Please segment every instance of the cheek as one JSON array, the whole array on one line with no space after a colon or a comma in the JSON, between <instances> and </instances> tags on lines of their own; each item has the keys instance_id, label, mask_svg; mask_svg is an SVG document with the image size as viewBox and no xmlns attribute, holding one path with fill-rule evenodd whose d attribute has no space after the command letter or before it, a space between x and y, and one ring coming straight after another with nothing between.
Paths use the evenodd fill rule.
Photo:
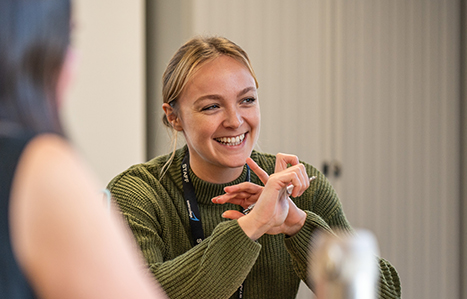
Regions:
<instances>
[{"instance_id":1,"label":"cheek","mask_svg":"<svg viewBox=\"0 0 467 299\"><path fill-rule=\"evenodd\" d=\"M260 132L261 114L260 116L259 109L258 109L256 113L252 114L249 120L250 123L249 124L251 128L253 135L252 134L253 140L253 144L256 144L259 138Z\"/></svg>"},{"instance_id":2,"label":"cheek","mask_svg":"<svg viewBox=\"0 0 467 299\"><path fill-rule=\"evenodd\" d=\"M218 125L213 117L191 115L187 117L184 117L182 122L183 130L185 138L193 141L206 142L206 139L211 137L218 127Z\"/></svg>"},{"instance_id":3,"label":"cheek","mask_svg":"<svg viewBox=\"0 0 467 299\"><path fill-rule=\"evenodd\" d=\"M257 109L255 109L248 114L247 118L250 125L250 126L258 131L259 131L260 121L261 123L261 117L260 112L258 107Z\"/></svg>"}]
</instances>

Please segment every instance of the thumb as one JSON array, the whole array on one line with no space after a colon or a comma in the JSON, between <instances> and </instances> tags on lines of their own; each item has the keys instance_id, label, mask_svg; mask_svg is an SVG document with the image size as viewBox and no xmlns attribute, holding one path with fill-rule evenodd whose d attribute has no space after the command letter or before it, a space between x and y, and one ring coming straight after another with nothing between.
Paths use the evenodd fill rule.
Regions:
<instances>
[{"instance_id":1,"label":"thumb","mask_svg":"<svg viewBox=\"0 0 467 299\"><path fill-rule=\"evenodd\" d=\"M226 210L222 215L223 218L232 219L232 220L241 218L241 217L245 216L244 214L239 211L231 210Z\"/></svg>"}]
</instances>

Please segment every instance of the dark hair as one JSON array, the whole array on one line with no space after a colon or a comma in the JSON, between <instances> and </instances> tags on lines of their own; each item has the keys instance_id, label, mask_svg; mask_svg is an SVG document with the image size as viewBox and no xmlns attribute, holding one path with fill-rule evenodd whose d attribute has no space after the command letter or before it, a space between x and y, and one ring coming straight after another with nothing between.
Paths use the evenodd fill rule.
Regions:
<instances>
[{"instance_id":1,"label":"dark hair","mask_svg":"<svg viewBox=\"0 0 467 299\"><path fill-rule=\"evenodd\" d=\"M35 132L50 132L63 133L57 110L56 88L59 76L70 40L70 27L71 5L70 0L0 0L0 121L10 121Z\"/></svg>"}]
</instances>

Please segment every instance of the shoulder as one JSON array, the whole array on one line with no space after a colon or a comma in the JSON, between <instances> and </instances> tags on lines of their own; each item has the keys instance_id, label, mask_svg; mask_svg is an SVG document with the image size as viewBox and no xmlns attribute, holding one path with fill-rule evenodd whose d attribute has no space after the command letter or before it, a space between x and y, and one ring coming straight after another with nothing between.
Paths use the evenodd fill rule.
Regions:
<instances>
[{"instance_id":1,"label":"shoulder","mask_svg":"<svg viewBox=\"0 0 467 299\"><path fill-rule=\"evenodd\" d=\"M21 157L12 190L11 223L12 241L15 254L23 270L27 275L35 289L46 297L63 298L82 290L83 282L99 280L99 285L90 285L86 291L89 296L94 295L98 297L100 291L120 293L129 285L141 287L141 283L128 281L132 279L139 280L142 273L137 266L139 261L136 254L129 245L132 241L118 215L105 209L98 181L84 162L64 138L50 133L34 137L27 145ZM113 263L116 259L122 262ZM128 283L120 284L116 281Z\"/></svg>"},{"instance_id":2,"label":"shoulder","mask_svg":"<svg viewBox=\"0 0 467 299\"><path fill-rule=\"evenodd\" d=\"M58 178L63 177L63 170L76 169L80 164L78 156L65 139L60 136L53 134L41 134L31 139L26 146L21 156L18 166L18 171L26 175L30 174L39 179L48 179L49 175L55 178L55 174L59 174ZM19 179L24 176L18 175Z\"/></svg>"},{"instance_id":3,"label":"shoulder","mask_svg":"<svg viewBox=\"0 0 467 299\"><path fill-rule=\"evenodd\" d=\"M29 141L22 154L18 164L18 171L15 176L15 180L24 181L39 192L43 191L47 194L51 192L55 193L59 190L66 190L67 187L72 187L80 183L90 184L96 188L101 184L93 172L84 160L66 139L61 136L54 134L49 133L38 135Z\"/></svg>"},{"instance_id":4,"label":"shoulder","mask_svg":"<svg viewBox=\"0 0 467 299\"><path fill-rule=\"evenodd\" d=\"M70 204L62 198L70 197L75 191L79 194L84 186L97 192L99 184L97 179L89 168L66 140L62 137L55 134L41 134L33 138L29 141L21 155L13 181L12 190L12 198L16 198L20 202L24 203L31 207L39 207L43 205L50 205L52 202L56 207L63 203Z\"/></svg>"},{"instance_id":5,"label":"shoulder","mask_svg":"<svg viewBox=\"0 0 467 299\"><path fill-rule=\"evenodd\" d=\"M168 190L176 190L182 188L180 167L184 152L182 147L175 152L175 156L165 173L162 173L163 168L170 159L171 154L159 156L147 162L134 165L129 168L118 175L109 182L108 187L114 197L119 202L128 202L128 199L133 199L138 198L138 201L147 201L156 196L164 193Z\"/></svg>"},{"instance_id":6,"label":"shoulder","mask_svg":"<svg viewBox=\"0 0 467 299\"><path fill-rule=\"evenodd\" d=\"M98 183L91 173L82 163L79 157L65 139L55 134L42 134L33 138L26 146L20 158L12 185L10 213L12 217L10 223L13 243L15 252L21 265L27 274L38 272L50 274L45 264L53 256L58 256L56 245L63 245L59 240L71 240L63 236L69 236L78 230L79 221L71 221L82 216L88 219L90 214L94 215L95 207L99 205ZM37 282L37 277L35 277L33 283Z\"/></svg>"},{"instance_id":7,"label":"shoulder","mask_svg":"<svg viewBox=\"0 0 467 299\"><path fill-rule=\"evenodd\" d=\"M130 178L140 179L144 181L150 181L154 180L159 181L161 178L163 166L166 164L169 159L170 155L163 155L152 159L146 162L133 165L119 174L110 181L108 185L110 189L115 186L120 184L127 179Z\"/></svg>"}]
</instances>

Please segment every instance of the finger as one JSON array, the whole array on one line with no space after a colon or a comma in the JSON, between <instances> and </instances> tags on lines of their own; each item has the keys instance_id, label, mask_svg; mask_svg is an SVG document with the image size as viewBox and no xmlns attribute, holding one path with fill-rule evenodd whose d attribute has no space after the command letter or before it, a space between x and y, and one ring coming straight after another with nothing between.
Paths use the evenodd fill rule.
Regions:
<instances>
[{"instance_id":1,"label":"finger","mask_svg":"<svg viewBox=\"0 0 467 299\"><path fill-rule=\"evenodd\" d=\"M244 192L240 193L232 194L226 194L213 198L212 201L213 203L220 204L230 203L233 204L240 205L243 207L245 207L257 201L258 196L254 194L254 195Z\"/></svg>"},{"instance_id":2,"label":"finger","mask_svg":"<svg viewBox=\"0 0 467 299\"><path fill-rule=\"evenodd\" d=\"M255 161L250 158L247 158L246 161L247 164L254 173L256 174L263 184L266 184L267 180L268 180L269 176Z\"/></svg>"},{"instance_id":3,"label":"finger","mask_svg":"<svg viewBox=\"0 0 467 299\"><path fill-rule=\"evenodd\" d=\"M307 187L307 179L305 179L303 174L300 168L300 165L296 165L288 168L285 170L274 174L283 174L288 176L284 176L284 178L288 177L289 182L287 185L287 195L289 196L296 197L302 194ZM305 176L306 178L306 174L305 172Z\"/></svg>"},{"instance_id":4,"label":"finger","mask_svg":"<svg viewBox=\"0 0 467 299\"><path fill-rule=\"evenodd\" d=\"M296 198L300 193L303 187L303 181L302 183L300 172L294 171L293 174L291 181L292 185L294 186L291 194L289 195Z\"/></svg>"},{"instance_id":5,"label":"finger","mask_svg":"<svg viewBox=\"0 0 467 299\"><path fill-rule=\"evenodd\" d=\"M297 174L299 178L301 184L300 184L299 188L294 188L294 190L296 193L294 192L294 197L296 197L302 195L305 190L309 188L310 183L306 169L304 165L300 163L300 164L293 166L294 167L297 169Z\"/></svg>"},{"instance_id":6,"label":"finger","mask_svg":"<svg viewBox=\"0 0 467 299\"><path fill-rule=\"evenodd\" d=\"M300 195L302 195L310 186L310 177L309 177L306 169L304 165L302 164L300 164L300 166L302 177L302 181L303 179L305 184L303 189L301 190Z\"/></svg>"},{"instance_id":7,"label":"finger","mask_svg":"<svg viewBox=\"0 0 467 299\"><path fill-rule=\"evenodd\" d=\"M278 172L286 169L288 164L290 164L293 166L299 164L299 160L297 156L288 154L278 153L276 156L275 172Z\"/></svg>"},{"instance_id":8,"label":"finger","mask_svg":"<svg viewBox=\"0 0 467 299\"><path fill-rule=\"evenodd\" d=\"M263 187L250 182L244 182L239 184L225 187L224 190L227 193L235 193L246 192L252 194L260 193L262 191Z\"/></svg>"},{"instance_id":9,"label":"finger","mask_svg":"<svg viewBox=\"0 0 467 299\"><path fill-rule=\"evenodd\" d=\"M215 197L211 199L212 202L218 204L224 204L230 201L235 198L236 195L232 194L225 194L223 195L222 195Z\"/></svg>"},{"instance_id":10,"label":"finger","mask_svg":"<svg viewBox=\"0 0 467 299\"><path fill-rule=\"evenodd\" d=\"M226 210L222 215L223 218L232 219L238 219L246 215L238 211L232 210Z\"/></svg>"},{"instance_id":11,"label":"finger","mask_svg":"<svg viewBox=\"0 0 467 299\"><path fill-rule=\"evenodd\" d=\"M291 186L289 185L287 189L289 190L292 187L292 191L289 195L293 197L296 197L302 195L305 190L309 187L309 179L306 170L305 166L303 164L299 163L299 164L290 167L283 171L283 172L287 172L292 173L296 177L290 182L293 187Z\"/></svg>"}]
</instances>

